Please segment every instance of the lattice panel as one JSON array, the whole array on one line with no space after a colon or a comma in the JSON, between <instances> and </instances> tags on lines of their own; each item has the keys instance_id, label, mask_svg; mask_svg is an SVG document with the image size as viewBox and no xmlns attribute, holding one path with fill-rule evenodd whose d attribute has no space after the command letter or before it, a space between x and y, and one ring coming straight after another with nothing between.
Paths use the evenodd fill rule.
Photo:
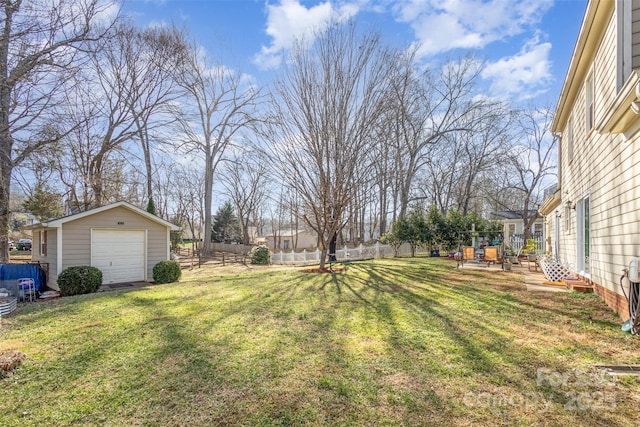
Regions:
<instances>
[{"instance_id":1,"label":"lattice panel","mask_svg":"<svg viewBox=\"0 0 640 427\"><path fill-rule=\"evenodd\" d=\"M566 277L571 275L571 271L566 267L558 262L556 259L551 256L541 256L539 262L539 264L545 276L549 281L553 281L555 282L560 281Z\"/></svg>"}]
</instances>

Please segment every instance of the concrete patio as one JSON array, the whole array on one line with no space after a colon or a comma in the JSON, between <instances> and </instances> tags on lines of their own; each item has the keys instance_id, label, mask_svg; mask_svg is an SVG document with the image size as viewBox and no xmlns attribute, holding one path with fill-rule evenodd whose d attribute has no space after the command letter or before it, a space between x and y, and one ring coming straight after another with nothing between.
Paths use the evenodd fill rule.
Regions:
<instances>
[{"instance_id":1,"label":"concrete patio","mask_svg":"<svg viewBox=\"0 0 640 427\"><path fill-rule=\"evenodd\" d=\"M541 271L540 268L534 269L533 264L530 269L527 261L526 260L518 264L513 264L512 267L511 272L524 274L524 283L527 289L527 290L535 292L567 292L568 290L565 286L553 285L547 285L543 283L547 280ZM483 262L466 261L461 268L467 270L492 270L502 272L502 264L492 264L488 266Z\"/></svg>"}]
</instances>

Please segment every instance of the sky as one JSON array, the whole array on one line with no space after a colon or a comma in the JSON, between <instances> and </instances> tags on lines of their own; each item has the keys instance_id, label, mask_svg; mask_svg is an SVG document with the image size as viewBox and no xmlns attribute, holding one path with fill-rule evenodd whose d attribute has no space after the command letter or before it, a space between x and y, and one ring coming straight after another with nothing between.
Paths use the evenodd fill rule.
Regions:
<instances>
[{"instance_id":1,"label":"sky","mask_svg":"<svg viewBox=\"0 0 640 427\"><path fill-rule=\"evenodd\" d=\"M436 64L471 53L485 62L480 85L484 95L509 99L512 103L554 107L559 96L586 7L586 0L346 0L342 1L292 0L126 0L121 11L141 27L174 24L189 31L208 53L226 65L251 76L260 84L269 84L282 68L283 59L295 39L304 36L308 38L332 18L342 20L355 19L361 29L369 29L381 32L385 42L392 46L403 48L418 44L421 62L426 65Z\"/></svg>"}]
</instances>

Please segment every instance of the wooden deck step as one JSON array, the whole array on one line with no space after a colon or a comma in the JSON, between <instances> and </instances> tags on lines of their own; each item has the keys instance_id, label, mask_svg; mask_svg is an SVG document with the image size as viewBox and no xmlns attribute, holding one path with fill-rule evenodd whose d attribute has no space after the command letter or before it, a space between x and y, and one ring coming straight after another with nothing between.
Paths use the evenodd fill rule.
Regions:
<instances>
[{"instance_id":1,"label":"wooden deck step","mask_svg":"<svg viewBox=\"0 0 640 427\"><path fill-rule=\"evenodd\" d=\"M563 279L562 281L567 288L578 292L587 293L593 293L593 287L586 282L582 280Z\"/></svg>"}]
</instances>

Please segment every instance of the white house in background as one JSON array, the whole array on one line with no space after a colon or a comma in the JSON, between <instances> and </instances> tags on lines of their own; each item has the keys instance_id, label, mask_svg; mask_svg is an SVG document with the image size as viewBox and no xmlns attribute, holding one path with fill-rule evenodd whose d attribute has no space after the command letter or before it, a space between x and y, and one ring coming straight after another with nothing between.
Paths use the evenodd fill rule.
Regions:
<instances>
[{"instance_id":1,"label":"white house in background","mask_svg":"<svg viewBox=\"0 0 640 427\"><path fill-rule=\"evenodd\" d=\"M559 140L559 184L557 190L548 196L541 209L545 215L551 240L548 245L561 262L593 285L596 293L624 318L628 315L627 305L619 283L622 271L633 257L640 257L640 0L589 0L554 116L552 131Z\"/></svg>"},{"instance_id":2,"label":"white house in background","mask_svg":"<svg viewBox=\"0 0 640 427\"><path fill-rule=\"evenodd\" d=\"M511 210L500 211L491 213L491 220L500 220L503 224L504 240L508 246L511 240L517 237L521 238L524 233L525 228L525 224L522 218L522 211L519 212ZM531 230L532 235L539 235L543 234L544 220L541 216L533 223ZM532 217L535 212L531 212L526 216Z\"/></svg>"},{"instance_id":3,"label":"white house in background","mask_svg":"<svg viewBox=\"0 0 640 427\"><path fill-rule=\"evenodd\" d=\"M265 236L266 244L269 249L273 250L310 249L315 249L318 245L317 237L316 233L305 230L280 230Z\"/></svg>"},{"instance_id":4,"label":"white house in background","mask_svg":"<svg viewBox=\"0 0 640 427\"><path fill-rule=\"evenodd\" d=\"M48 264L48 287L59 290L56 277L65 269L72 266L87 265L99 268L103 274L103 284L151 280L153 267L161 261L170 259L170 231L178 231L179 227L126 202L119 202L56 219L52 219L29 227L33 234L32 260Z\"/></svg>"}]
</instances>

